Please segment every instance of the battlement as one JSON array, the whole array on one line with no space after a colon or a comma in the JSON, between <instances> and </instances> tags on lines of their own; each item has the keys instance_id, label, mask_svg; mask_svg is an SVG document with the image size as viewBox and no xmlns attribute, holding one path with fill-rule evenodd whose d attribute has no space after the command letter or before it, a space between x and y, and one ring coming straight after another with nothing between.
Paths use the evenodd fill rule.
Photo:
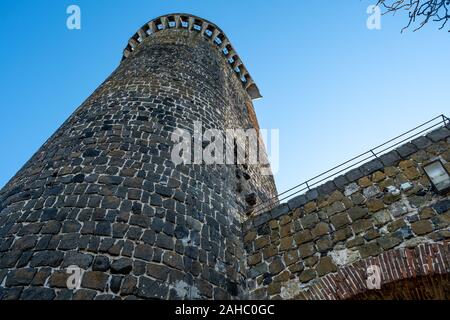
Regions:
<instances>
[{"instance_id":1,"label":"battlement","mask_svg":"<svg viewBox=\"0 0 450 320\"><path fill-rule=\"evenodd\" d=\"M225 34L217 25L205 19L192 15L181 13L177 13L160 16L150 21L140 28L130 39L123 53L122 61L129 57L146 38L159 31L171 29L185 30L189 32L195 32L201 35L215 47L220 51L230 67L238 78L251 99L257 99L262 97L258 88L238 54Z\"/></svg>"}]
</instances>

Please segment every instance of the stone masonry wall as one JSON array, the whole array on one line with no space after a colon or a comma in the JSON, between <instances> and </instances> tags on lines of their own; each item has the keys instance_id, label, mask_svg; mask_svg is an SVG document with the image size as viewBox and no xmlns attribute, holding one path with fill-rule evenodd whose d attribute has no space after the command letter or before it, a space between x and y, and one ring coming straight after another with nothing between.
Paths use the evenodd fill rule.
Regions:
<instances>
[{"instance_id":1,"label":"stone masonry wall","mask_svg":"<svg viewBox=\"0 0 450 320\"><path fill-rule=\"evenodd\" d=\"M171 133L176 127L193 132L193 121L202 121L204 129L252 128L252 121L246 112L251 99L217 45L197 30L167 27L148 35L122 62L115 72L91 95L0 192L0 299L227 299L245 296L245 262L241 225L248 207L246 197L253 192L258 202L277 195L272 176L261 176L258 166L216 165L174 165L171 161ZM80 266L82 274L81 287L72 291L67 288L67 266Z\"/></svg>"},{"instance_id":2,"label":"stone masonry wall","mask_svg":"<svg viewBox=\"0 0 450 320\"><path fill-rule=\"evenodd\" d=\"M395 282L411 280L409 286L420 276L443 276L438 279L425 278L431 292L436 289L435 297L450 297L450 285L448 275L450 271L450 250L448 242L450 235L450 193L436 194L421 166L434 159L440 158L450 172L450 129L446 126L420 137L311 191L292 199L287 203L251 219L244 224L244 241L247 255L248 280L251 299L344 299L354 297L370 297L366 287L367 270L368 265L377 265L381 268L382 284L395 289ZM405 289L403 297L421 297L417 290L410 290L414 294L407 294ZM391 292L386 297L402 297L401 290L395 294ZM404 281L399 287L406 287ZM372 297L383 295L374 293Z\"/></svg>"}]
</instances>

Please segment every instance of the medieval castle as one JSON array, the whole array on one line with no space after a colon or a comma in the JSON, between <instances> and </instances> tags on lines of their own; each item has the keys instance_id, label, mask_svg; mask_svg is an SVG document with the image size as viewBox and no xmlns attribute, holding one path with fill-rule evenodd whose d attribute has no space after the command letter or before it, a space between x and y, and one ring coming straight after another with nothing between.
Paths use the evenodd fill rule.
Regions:
<instances>
[{"instance_id":1,"label":"medieval castle","mask_svg":"<svg viewBox=\"0 0 450 320\"><path fill-rule=\"evenodd\" d=\"M252 101L262 95L225 33L213 23L189 14L171 14L156 18L143 26L129 41L119 67L73 114L38 151L0 192L0 299L88 300L111 299L450 299L450 246L450 206L449 191L438 192L423 167L437 160L445 172L450 170L450 125L444 121L443 125L288 201L280 204L272 175L263 173L263 164L174 164L171 160L172 134L178 127L191 133L196 120L208 129L226 130L230 128L259 129ZM269 201L273 205L262 213L251 209ZM374 274L379 276L372 289L367 279Z\"/></svg>"}]
</instances>

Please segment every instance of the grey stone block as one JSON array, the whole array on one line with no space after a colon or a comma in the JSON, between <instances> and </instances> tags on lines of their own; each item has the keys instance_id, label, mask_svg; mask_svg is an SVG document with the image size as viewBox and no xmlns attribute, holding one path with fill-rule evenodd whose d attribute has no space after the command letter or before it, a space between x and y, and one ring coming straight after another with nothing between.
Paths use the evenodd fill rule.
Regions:
<instances>
[{"instance_id":1,"label":"grey stone block","mask_svg":"<svg viewBox=\"0 0 450 320\"><path fill-rule=\"evenodd\" d=\"M364 164L360 167L360 169L363 175L369 175L379 170L382 170L384 166L380 159L374 159Z\"/></svg>"},{"instance_id":2,"label":"grey stone block","mask_svg":"<svg viewBox=\"0 0 450 320\"><path fill-rule=\"evenodd\" d=\"M363 177L364 175L359 168L355 168L349 171L344 175L349 182L353 182Z\"/></svg>"},{"instance_id":3,"label":"grey stone block","mask_svg":"<svg viewBox=\"0 0 450 320\"><path fill-rule=\"evenodd\" d=\"M281 216L282 215L286 214L289 212L289 208L288 204L282 204L277 207L271 210L271 217L275 219Z\"/></svg>"},{"instance_id":4,"label":"grey stone block","mask_svg":"<svg viewBox=\"0 0 450 320\"><path fill-rule=\"evenodd\" d=\"M393 150L389 152L384 154L379 157L382 163L386 166L392 166L396 164L397 162L401 160L401 158L397 151L395 150Z\"/></svg>"},{"instance_id":5,"label":"grey stone block","mask_svg":"<svg viewBox=\"0 0 450 320\"><path fill-rule=\"evenodd\" d=\"M307 203L308 200L307 199L306 195L300 195L291 199L287 202L289 209L292 210L300 207Z\"/></svg>"},{"instance_id":6,"label":"grey stone block","mask_svg":"<svg viewBox=\"0 0 450 320\"><path fill-rule=\"evenodd\" d=\"M420 150L420 149L424 149L431 145L432 143L427 137L423 136L421 136L411 141L411 143L415 146Z\"/></svg>"},{"instance_id":7,"label":"grey stone block","mask_svg":"<svg viewBox=\"0 0 450 320\"><path fill-rule=\"evenodd\" d=\"M256 228L257 227L265 223L270 220L271 216L269 212L265 212L257 215L253 220L253 224Z\"/></svg>"},{"instance_id":8,"label":"grey stone block","mask_svg":"<svg viewBox=\"0 0 450 320\"><path fill-rule=\"evenodd\" d=\"M306 197L308 201L312 201L317 199L319 195L319 193L317 189L315 188L316 189L312 189L306 192Z\"/></svg>"},{"instance_id":9,"label":"grey stone block","mask_svg":"<svg viewBox=\"0 0 450 320\"><path fill-rule=\"evenodd\" d=\"M433 142L437 142L446 138L450 136L450 130L445 127L441 127L441 128L435 130L427 134L427 137L433 141Z\"/></svg>"},{"instance_id":10,"label":"grey stone block","mask_svg":"<svg viewBox=\"0 0 450 320\"><path fill-rule=\"evenodd\" d=\"M415 145L409 142L397 148L396 150L400 156L401 157L404 159L408 157L414 153L418 150Z\"/></svg>"},{"instance_id":11,"label":"grey stone block","mask_svg":"<svg viewBox=\"0 0 450 320\"><path fill-rule=\"evenodd\" d=\"M327 195L331 193L337 189L337 188L333 181L329 181L325 183L317 187L317 188L319 195Z\"/></svg>"},{"instance_id":12,"label":"grey stone block","mask_svg":"<svg viewBox=\"0 0 450 320\"><path fill-rule=\"evenodd\" d=\"M339 190L344 190L345 186L349 183L348 179L344 176L346 175L341 175L333 179L334 183Z\"/></svg>"}]
</instances>

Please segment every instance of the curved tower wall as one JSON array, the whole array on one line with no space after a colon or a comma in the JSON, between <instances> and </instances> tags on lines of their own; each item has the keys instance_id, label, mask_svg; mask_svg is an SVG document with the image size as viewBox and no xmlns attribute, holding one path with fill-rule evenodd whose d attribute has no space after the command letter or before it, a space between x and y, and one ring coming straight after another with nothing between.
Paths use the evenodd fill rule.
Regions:
<instances>
[{"instance_id":1,"label":"curved tower wall","mask_svg":"<svg viewBox=\"0 0 450 320\"><path fill-rule=\"evenodd\" d=\"M259 96L259 91L221 30L207 21L188 15L171 15L153 20L142 28L130 41L120 66L76 111L0 192L0 299L98 299L121 298L194 299L245 298L245 261L241 225L253 194L259 202L277 195L272 176L262 175L258 165L176 165L171 161L172 131L179 128L193 132L193 121L201 121L204 129L252 128L257 126L251 99ZM72 290L67 288L67 266L80 266L81 286Z\"/></svg>"}]
</instances>

